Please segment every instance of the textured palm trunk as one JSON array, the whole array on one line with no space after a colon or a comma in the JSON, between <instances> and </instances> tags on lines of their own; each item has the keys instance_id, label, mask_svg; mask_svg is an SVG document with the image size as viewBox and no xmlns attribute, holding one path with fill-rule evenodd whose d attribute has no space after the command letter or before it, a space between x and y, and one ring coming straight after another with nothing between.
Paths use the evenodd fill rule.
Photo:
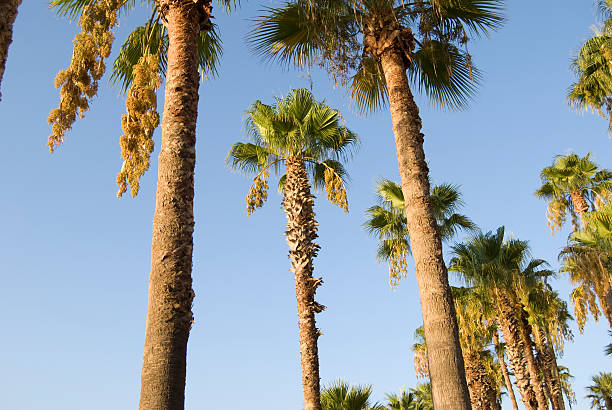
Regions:
<instances>
[{"instance_id":1,"label":"textured palm trunk","mask_svg":"<svg viewBox=\"0 0 612 410\"><path fill-rule=\"evenodd\" d=\"M505 385L513 407L513 410L518 410L518 406L515 394L512 385L508 369L505 361L503 352L500 345L498 331L494 329L493 336L493 340L498 359L501 369Z\"/></svg>"},{"instance_id":2,"label":"textured palm trunk","mask_svg":"<svg viewBox=\"0 0 612 410\"><path fill-rule=\"evenodd\" d=\"M491 380L485 369L480 357L477 353L466 353L464 356L465 370L471 404L473 410L501 410L500 406L497 400L497 394L494 385L494 381Z\"/></svg>"},{"instance_id":3,"label":"textured palm trunk","mask_svg":"<svg viewBox=\"0 0 612 410\"><path fill-rule=\"evenodd\" d=\"M153 232L150 280L144 354L141 382L140 410L180 410L184 408L187 344L193 318L191 308L194 295L191 277L194 221L193 212L195 152L199 78L197 63L197 46L196 41L199 31L199 21L202 15L194 6L180 2L168 1L164 15L167 21L169 44L161 143Z\"/></svg>"},{"instance_id":4,"label":"textured palm trunk","mask_svg":"<svg viewBox=\"0 0 612 410\"><path fill-rule=\"evenodd\" d=\"M531 338L532 330L530 325L527 320L525 312L521 305L519 303L516 308L519 314L520 320L520 329L524 344L524 353L529 373L530 381L536 397L538 408L540 410L548 410L548 402L545 393L543 384L540 375L540 370L536 362L534 354L534 346Z\"/></svg>"},{"instance_id":5,"label":"textured palm trunk","mask_svg":"<svg viewBox=\"0 0 612 410\"><path fill-rule=\"evenodd\" d=\"M428 352L428 361L434 406L438 410L463 410L471 408L458 332L456 315L448 280L448 276L442 253L442 244L436 228L436 222L433 216L427 165L425 159L419 112L410 89L406 72L406 67L400 54L396 49L390 48L382 54L381 61L387 85L400 174L408 228L415 265Z\"/></svg>"},{"instance_id":6,"label":"textured palm trunk","mask_svg":"<svg viewBox=\"0 0 612 410\"><path fill-rule=\"evenodd\" d=\"M524 342L521 336L521 328L519 320L514 309L514 303L502 292L496 291L498 302L498 308L500 313L498 319L506 345L506 350L515 378L516 385L520 393L522 402L527 410L537 410L537 401L530 382L529 372L526 367L525 352Z\"/></svg>"},{"instance_id":7,"label":"textured palm trunk","mask_svg":"<svg viewBox=\"0 0 612 410\"><path fill-rule=\"evenodd\" d=\"M315 293L322 280L313 277L313 260L317 253L319 246L314 242L317 237L317 224L313 210L314 196L311 194L307 171L302 160L298 158L287 158L286 162L286 179L283 206L286 212L287 222L286 236L290 251L291 269L295 276L296 294L297 302L303 389L305 410L321 410L318 350L317 341L320 334L316 327L315 314L321 312L325 307L315 302Z\"/></svg>"},{"instance_id":8,"label":"textured palm trunk","mask_svg":"<svg viewBox=\"0 0 612 410\"><path fill-rule=\"evenodd\" d=\"M612 288L608 288L606 293L598 296L600 300L601 309L609 324L610 329L612 332Z\"/></svg>"},{"instance_id":9,"label":"textured palm trunk","mask_svg":"<svg viewBox=\"0 0 612 410\"><path fill-rule=\"evenodd\" d=\"M610 396L606 395L605 397L604 395L604 400L606 407L607 410L612 410L612 396Z\"/></svg>"},{"instance_id":10,"label":"textured palm trunk","mask_svg":"<svg viewBox=\"0 0 612 410\"><path fill-rule=\"evenodd\" d=\"M12 41L13 33L13 25L17 16L18 8L21 3L21 0L0 0L0 102L2 98L1 89L3 76L4 74L9 47Z\"/></svg>"},{"instance_id":11,"label":"textured palm trunk","mask_svg":"<svg viewBox=\"0 0 612 410\"><path fill-rule=\"evenodd\" d=\"M546 354L545 356L546 358L547 364L551 371L552 380L551 389L552 394L556 397L556 401L558 405L561 410L565 410L565 403L564 401L562 385L555 353L553 349L550 345L547 344L544 346ZM547 337L549 341L550 339Z\"/></svg>"},{"instance_id":12,"label":"textured palm trunk","mask_svg":"<svg viewBox=\"0 0 612 410\"><path fill-rule=\"evenodd\" d=\"M536 356L536 362L544 375L545 385L545 392L551 404L553 410L563 410L563 403L560 404L554 386L554 379L552 367L548 355L548 346L543 342L535 342Z\"/></svg>"}]
</instances>

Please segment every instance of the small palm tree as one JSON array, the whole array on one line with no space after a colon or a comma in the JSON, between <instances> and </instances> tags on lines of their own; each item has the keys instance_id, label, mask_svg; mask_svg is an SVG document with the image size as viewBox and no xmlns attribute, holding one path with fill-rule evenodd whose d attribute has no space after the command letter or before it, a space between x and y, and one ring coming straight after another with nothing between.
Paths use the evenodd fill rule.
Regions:
<instances>
[{"instance_id":1,"label":"small palm tree","mask_svg":"<svg viewBox=\"0 0 612 410\"><path fill-rule=\"evenodd\" d=\"M368 218L364 225L367 231L377 237L379 241L377 257L381 262L389 263L389 280L392 287L398 285L400 278L407 276L407 257L410 252L410 239L406 224L405 203L403 193L400 185L387 179L381 179L376 185L378 204L365 211ZM466 216L455 212L463 205L458 187L450 184L442 184L431 188L431 200L439 234L443 241L451 239L460 230L472 231L476 229L476 225Z\"/></svg>"},{"instance_id":2,"label":"small palm tree","mask_svg":"<svg viewBox=\"0 0 612 410\"><path fill-rule=\"evenodd\" d=\"M344 380L340 380L325 388L321 391L321 404L322 410L385 410L384 406L377 403L372 404L370 398L372 391L372 386L349 386Z\"/></svg>"},{"instance_id":3,"label":"small palm tree","mask_svg":"<svg viewBox=\"0 0 612 410\"><path fill-rule=\"evenodd\" d=\"M363 111L371 111L389 103L407 219L406 226L410 234L416 274L420 294L425 333L428 339L437 341L432 345L430 369L434 400L438 408L469 409L469 399L448 278L430 195L429 172L423 147L422 121L413 94L415 90L423 92L439 106L452 109L465 106L474 92L480 74L473 67L465 47L470 37L488 33L502 25L503 0L428 0L409 2L398 0L291 0L277 8L267 8L250 36L255 51L267 57L302 67L319 64L327 68L333 78L350 88L351 97Z\"/></svg>"},{"instance_id":4,"label":"small palm tree","mask_svg":"<svg viewBox=\"0 0 612 410\"><path fill-rule=\"evenodd\" d=\"M612 373L601 372L592 378L593 385L587 386L588 395L585 397L590 399L592 408L595 408L601 410L612 410Z\"/></svg>"},{"instance_id":5,"label":"small palm tree","mask_svg":"<svg viewBox=\"0 0 612 410\"><path fill-rule=\"evenodd\" d=\"M295 276L299 323L300 345L305 408L309 410L321 410L317 340L320 334L315 322L315 314L326 308L315 301L315 292L323 279L313 277L313 260L320 247L314 242L317 237L317 224L313 210L314 198L311 192L311 183L315 189L325 188L328 200L347 211L348 207L344 182L346 174L341 161L345 160L357 141L356 136L342 125L340 113L321 102L317 102L308 90L298 89L291 92L287 97L277 99L273 106L257 101L247 111L247 128L252 143L235 143L229 151L227 162L233 168L255 176L253 184L247 198L247 211L249 215L267 200L268 180L271 171L278 173L284 196L283 203L288 222L285 234L290 250L291 270Z\"/></svg>"},{"instance_id":6,"label":"small palm tree","mask_svg":"<svg viewBox=\"0 0 612 410\"><path fill-rule=\"evenodd\" d=\"M17 16L17 10L22 1L23 0L9 0L0 2L0 79L0 87L1 87L3 75L4 74L9 47L12 41L13 30L13 25ZM0 88L0 102L2 96Z\"/></svg>"},{"instance_id":7,"label":"small palm tree","mask_svg":"<svg viewBox=\"0 0 612 410\"><path fill-rule=\"evenodd\" d=\"M415 403L413 407L414 410L434 410L434 404L432 396L431 383L418 383L415 389L410 388L410 392L413 396Z\"/></svg>"},{"instance_id":8,"label":"small palm tree","mask_svg":"<svg viewBox=\"0 0 612 410\"><path fill-rule=\"evenodd\" d=\"M386 398L388 402L387 405L388 410L414 410L416 405L415 397L413 393L411 392L402 391L400 395L394 394L387 394Z\"/></svg>"},{"instance_id":9,"label":"small palm tree","mask_svg":"<svg viewBox=\"0 0 612 410\"><path fill-rule=\"evenodd\" d=\"M597 204L601 204L601 200L609 197L612 186L612 171L605 169L600 169L590 158L590 153L583 158L576 154L558 155L552 165L543 169L540 176L543 185L535 193L536 197L546 200L548 204L547 217L549 226L553 233L561 228L569 212L571 216L574 230L578 229L577 219L580 218L584 228L584 214L596 208Z\"/></svg>"}]
</instances>

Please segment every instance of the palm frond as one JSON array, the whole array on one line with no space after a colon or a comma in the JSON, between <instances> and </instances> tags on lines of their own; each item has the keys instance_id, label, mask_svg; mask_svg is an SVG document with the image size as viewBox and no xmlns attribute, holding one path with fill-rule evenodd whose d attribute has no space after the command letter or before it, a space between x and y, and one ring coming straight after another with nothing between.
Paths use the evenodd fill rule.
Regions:
<instances>
[{"instance_id":1,"label":"palm frond","mask_svg":"<svg viewBox=\"0 0 612 410\"><path fill-rule=\"evenodd\" d=\"M385 106L388 102L388 94L385 77L380 63L370 57L366 57L361 60L359 68L353 76L349 87L352 98L360 110L365 113L373 112Z\"/></svg>"}]
</instances>

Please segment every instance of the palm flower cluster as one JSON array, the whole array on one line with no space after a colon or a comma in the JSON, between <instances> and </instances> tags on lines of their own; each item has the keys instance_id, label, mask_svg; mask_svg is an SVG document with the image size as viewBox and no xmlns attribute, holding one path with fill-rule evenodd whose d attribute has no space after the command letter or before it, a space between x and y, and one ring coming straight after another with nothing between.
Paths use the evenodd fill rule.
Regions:
<instances>
[{"instance_id":1,"label":"palm flower cluster","mask_svg":"<svg viewBox=\"0 0 612 410\"><path fill-rule=\"evenodd\" d=\"M253 183L250 188L249 192L246 198L247 208L247 215L249 216L253 213L255 209L262 207L267 199L269 186L267 181L269 177L269 173L265 168L262 172L255 177Z\"/></svg>"},{"instance_id":2,"label":"palm flower cluster","mask_svg":"<svg viewBox=\"0 0 612 410\"><path fill-rule=\"evenodd\" d=\"M60 103L58 108L51 110L47 121L52 125L52 133L49 137L48 145L51 152L62 143L65 133L70 130L77 116L82 118L89 107L90 100L98 93L98 83L106 69L105 59L110 55L114 35L111 30L117 23L118 10L122 4L121 0L92 1L83 11L79 20L82 32L75 36L72 59L68 68L59 72L56 77L55 82L56 88L60 88Z\"/></svg>"},{"instance_id":3,"label":"palm flower cluster","mask_svg":"<svg viewBox=\"0 0 612 410\"><path fill-rule=\"evenodd\" d=\"M119 186L118 197L126 192L128 183L131 187L131 195L136 196L139 190L139 179L149 167L151 153L154 149L153 134L159 123L159 115L157 111L157 96L156 89L162 83L158 70L159 55L143 55L133 69L133 81L126 100L127 113L122 116L121 124L124 135L120 136L121 155L124 160L121 170L117 176L117 182Z\"/></svg>"}]
</instances>

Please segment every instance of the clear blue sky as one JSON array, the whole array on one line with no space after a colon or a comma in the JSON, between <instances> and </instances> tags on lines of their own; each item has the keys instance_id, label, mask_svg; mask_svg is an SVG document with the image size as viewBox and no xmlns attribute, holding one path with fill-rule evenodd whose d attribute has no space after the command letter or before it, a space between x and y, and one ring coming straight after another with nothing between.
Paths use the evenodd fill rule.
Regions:
<instances>
[{"instance_id":1,"label":"clear blue sky","mask_svg":"<svg viewBox=\"0 0 612 410\"><path fill-rule=\"evenodd\" d=\"M136 409L144 338L157 150L137 198L115 199L115 176L122 163L119 155L120 117L126 108L120 92L105 80L85 119L79 120L61 148L51 156L46 148L48 111L58 105L58 92L52 85L56 72L68 65L76 27L54 16L43 1L26 1L21 5L2 86L0 174L4 175L0 200L0 273L2 277L0 359L0 408L10 410ZM201 85L197 150L194 252L195 321L189 342L187 408L225 410L269 409L274 410L301 409L301 393L296 306L292 274L288 271L287 246L283 235L285 220L277 193L271 194L267 205L247 219L244 198L250 185L247 178L229 171L223 162L231 144L243 138L243 111L256 99L271 102L273 97L310 84L303 74L260 62L248 52L243 38L262 3L252 2L231 16L215 9L225 49L219 77ZM545 204L532 196L539 183L539 172L557 154L590 152L602 166L612 168L606 122L597 116L571 112L563 96L572 79L569 64L572 53L589 34L595 19L591 2L541 0L536 2L508 2L507 23L501 31L470 45L475 62L484 72L484 83L468 111L443 113L419 98L432 181L461 184L467 213L486 231L505 225L509 233L530 241L535 257L547 259L556 269L558 252L565 242L567 231L552 237L546 225ZM376 399L416 384L410 347L421 318L415 280L409 276L396 291L389 291L386 267L375 263L375 242L361 229L365 209L374 203L373 185L379 177L398 178L390 116L384 111L366 118L356 115L342 89L335 88L325 75L313 69L314 94L344 112L347 123L362 139L361 149L348 168L352 177L348 216L321 198L316 203L321 249L314 268L325 280L317 299L329 308L317 317L324 336L320 338L321 375L324 385L341 377L352 383L373 384ZM612 369L612 358L603 355L603 346L610 342L606 323L590 321L582 335L576 332L561 361L576 376L573 385L579 399L578 409L588 409L584 388L597 371ZM137 13L121 21L113 56L129 31L145 17ZM554 285L566 300L571 290L564 276Z\"/></svg>"}]
</instances>

